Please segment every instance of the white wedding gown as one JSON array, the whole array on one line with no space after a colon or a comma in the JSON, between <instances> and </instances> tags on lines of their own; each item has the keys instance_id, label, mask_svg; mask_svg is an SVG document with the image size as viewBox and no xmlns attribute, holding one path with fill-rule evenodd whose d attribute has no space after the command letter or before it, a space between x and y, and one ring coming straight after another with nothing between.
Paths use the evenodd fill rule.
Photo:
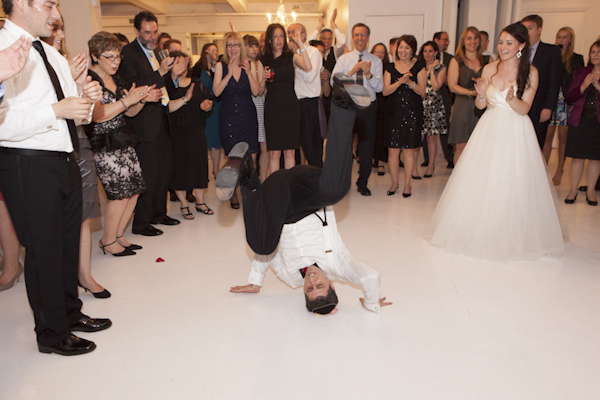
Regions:
<instances>
[{"instance_id":1,"label":"white wedding gown","mask_svg":"<svg viewBox=\"0 0 600 400\"><path fill-rule=\"evenodd\" d=\"M506 102L507 89L501 92L491 84L486 91L488 107L476 126L455 168L452 173L424 235L432 245L444 248L451 252L463 254L478 258L501 261L534 259L546 255L557 255L563 252L566 232L561 221L558 199L540 150L532 122L527 115L518 115Z\"/></svg>"}]
</instances>

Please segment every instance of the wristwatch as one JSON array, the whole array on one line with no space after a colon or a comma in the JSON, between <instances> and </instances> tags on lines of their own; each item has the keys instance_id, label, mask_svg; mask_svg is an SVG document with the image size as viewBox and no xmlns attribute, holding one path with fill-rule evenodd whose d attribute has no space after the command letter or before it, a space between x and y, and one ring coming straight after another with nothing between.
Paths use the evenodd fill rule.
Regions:
<instances>
[{"instance_id":1,"label":"wristwatch","mask_svg":"<svg viewBox=\"0 0 600 400\"><path fill-rule=\"evenodd\" d=\"M301 50L300 47L297 51L297 54L300 55L307 50L305 49L307 48L302 48Z\"/></svg>"}]
</instances>

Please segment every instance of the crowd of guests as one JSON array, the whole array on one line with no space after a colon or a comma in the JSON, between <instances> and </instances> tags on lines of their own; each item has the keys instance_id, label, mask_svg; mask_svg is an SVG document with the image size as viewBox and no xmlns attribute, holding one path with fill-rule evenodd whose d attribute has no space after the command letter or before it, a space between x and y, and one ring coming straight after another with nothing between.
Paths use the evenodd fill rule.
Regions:
<instances>
[{"instance_id":1,"label":"crowd of guests","mask_svg":"<svg viewBox=\"0 0 600 400\"><path fill-rule=\"evenodd\" d=\"M104 231L98 247L106 254L131 257L143 248L127 240L126 230L133 214L132 233L153 237L164 233L154 225L178 225L180 221L167 215L167 191L172 191L185 220L195 219L192 209L206 216L214 213L204 199L210 176L217 176L222 159L238 142L248 142L261 180L281 168L289 169L301 161L321 168L330 110L332 77L338 72L353 76L370 94L371 106L357 111L354 129L357 136L356 157L360 165L356 184L361 196L371 196L368 184L373 167L383 176L387 162L391 183L386 195L393 196L400 187L399 169L403 166L402 196L411 197L413 180L422 180L417 161L423 148L425 179L433 177L439 140L448 168L455 167L481 115L475 83L494 56L486 54L490 35L470 26L462 32L454 56L447 52L450 42L447 32L439 32L419 47L415 36L407 34L374 45L369 52L370 27L360 22L351 28L351 44L337 26L335 11L330 21L331 30L322 23L311 33L298 22L287 27L272 23L259 38L232 31L224 36L222 56L214 43L203 45L198 63L192 66L179 41L159 32L158 19L150 12L140 12L134 19L135 40L130 43L122 33L97 32L89 41L89 61L81 51L66 60L63 21L54 4L42 16L34 4L14 8L10 0L2 2L9 18L0 34L2 85L0 152L0 184L7 200L0 201L0 240L3 251L0 291L11 288L25 270L30 301L35 315L40 351L71 355L92 351L95 345L70 333L108 329L111 320L90 318L80 313L77 285L104 299L111 294L91 277L90 219L100 216L97 186L98 177L108 201L104 214ZM561 182L565 157L572 157L570 190L565 203L575 202L586 158L588 162L586 196L589 205L598 205L594 188L600 174L600 41L591 45L587 67L582 56L573 52L575 35L568 26L558 31L555 46L540 41L543 20L532 14L520 22L529 30L530 62L539 72L539 84L529 115L548 161L555 129L559 136L558 169L554 176L555 185ZM44 173L34 173L31 186L22 186L14 177L25 157ZM22 74L44 81L44 85L21 87L13 74ZM18 260L19 243L41 251L28 253L25 269ZM232 196L231 208L240 209L238 197ZM10 57L23 62L15 67L5 61ZM48 139L47 131L58 132L59 140ZM53 24L36 24L43 16ZM60 188L50 185L61 175ZM66 280L58 277L78 271Z\"/></svg>"}]
</instances>

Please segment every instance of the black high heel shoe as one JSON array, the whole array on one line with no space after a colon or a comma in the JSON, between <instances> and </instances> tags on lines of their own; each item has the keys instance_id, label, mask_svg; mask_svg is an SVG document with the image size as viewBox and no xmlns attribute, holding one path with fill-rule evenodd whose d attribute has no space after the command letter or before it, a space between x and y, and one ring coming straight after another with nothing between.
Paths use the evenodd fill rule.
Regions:
<instances>
[{"instance_id":1,"label":"black high heel shoe","mask_svg":"<svg viewBox=\"0 0 600 400\"><path fill-rule=\"evenodd\" d=\"M417 175L417 176L412 175L412 179L419 180L423 179L422 178L422 177Z\"/></svg>"},{"instance_id":2,"label":"black high heel shoe","mask_svg":"<svg viewBox=\"0 0 600 400\"><path fill-rule=\"evenodd\" d=\"M111 293L105 289L101 292L93 292L87 288L83 286L82 285L79 281L78 283L78 286L84 289L85 292L89 292L96 298L109 298L111 297Z\"/></svg>"},{"instance_id":3,"label":"black high heel shoe","mask_svg":"<svg viewBox=\"0 0 600 400\"><path fill-rule=\"evenodd\" d=\"M118 239L123 237L123 235L116 237L118 244L119 244L127 250L131 250L131 251L135 250L139 250L143 249L143 247L139 245L135 244L131 244L128 246L123 246L119 241L118 243Z\"/></svg>"},{"instance_id":4,"label":"black high heel shoe","mask_svg":"<svg viewBox=\"0 0 600 400\"><path fill-rule=\"evenodd\" d=\"M568 204L572 204L576 201L577 197L577 192L575 196L573 199L571 199L565 198L565 203Z\"/></svg>"},{"instance_id":5,"label":"black high heel shoe","mask_svg":"<svg viewBox=\"0 0 600 400\"><path fill-rule=\"evenodd\" d=\"M589 200L587 193L586 194L586 199L587 203L591 206L596 206L598 205L598 201L597 200L595 201Z\"/></svg>"},{"instance_id":6,"label":"black high heel shoe","mask_svg":"<svg viewBox=\"0 0 600 400\"><path fill-rule=\"evenodd\" d=\"M118 253L112 253L104 248L118 242L116 240L108 244L104 245L100 239L99 244L99 245L102 250L104 254L110 254L117 257L135 255L136 253L130 249L126 248L122 251Z\"/></svg>"},{"instance_id":7,"label":"black high heel shoe","mask_svg":"<svg viewBox=\"0 0 600 400\"><path fill-rule=\"evenodd\" d=\"M433 175L434 170L435 172L435 168L434 166L432 173L430 174L426 174L425 173L424 178L431 178Z\"/></svg>"}]
</instances>

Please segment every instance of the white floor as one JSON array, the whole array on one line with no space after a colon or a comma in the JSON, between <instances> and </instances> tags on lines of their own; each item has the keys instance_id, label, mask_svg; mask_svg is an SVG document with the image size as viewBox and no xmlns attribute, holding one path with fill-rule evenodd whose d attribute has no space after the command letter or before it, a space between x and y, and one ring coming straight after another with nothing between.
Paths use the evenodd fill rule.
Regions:
<instances>
[{"instance_id":1,"label":"white floor","mask_svg":"<svg viewBox=\"0 0 600 400\"><path fill-rule=\"evenodd\" d=\"M599 243L600 207L589 207L581 197L573 206L562 205L569 224L571 242L560 259L544 258L531 262L493 263L452 255L431 247L421 236L450 173L440 159L433 178L413 182L413 197L386 196L390 176L372 176L369 184L373 197L361 197L353 186L348 196L335 207L342 236L351 252L381 272L384 295L395 304L374 315L359 306L360 291L344 284L335 285L341 302L336 316L318 317L305 312L302 291L289 289L270 272L260 295L230 294L229 286L246 283L252 253L245 243L241 210L231 210L228 204L218 204L211 186L207 201L215 210L215 216L196 215L196 219L174 227L160 227L166 233L154 238L131 235L129 239L144 246L137 256L120 258L104 255L94 246L93 259L94 277L114 294L106 301L82 293L84 312L94 317L110 317L115 325L105 332L80 335L95 341L99 348L89 355L70 357L40 354L36 348L32 318L23 282L0 295L0 399L291 399L312 398L355 399L600 399L600 248ZM557 192L562 200L565 196L569 182L567 173ZM170 203L171 216L179 215L177 203ZM101 231L94 232L96 243Z\"/></svg>"}]
</instances>

